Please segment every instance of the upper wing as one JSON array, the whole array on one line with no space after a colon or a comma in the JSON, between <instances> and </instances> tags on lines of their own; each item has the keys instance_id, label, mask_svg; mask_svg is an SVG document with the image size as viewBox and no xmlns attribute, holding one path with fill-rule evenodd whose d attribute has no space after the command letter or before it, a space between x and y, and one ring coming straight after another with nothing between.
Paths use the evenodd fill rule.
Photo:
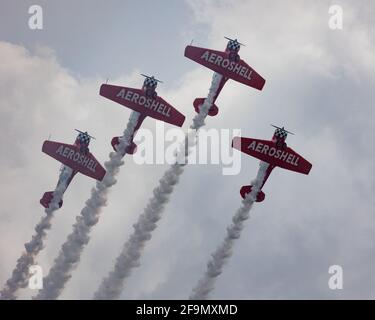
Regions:
<instances>
[{"instance_id":1,"label":"upper wing","mask_svg":"<svg viewBox=\"0 0 375 320\"><path fill-rule=\"evenodd\" d=\"M247 154L257 158L272 165L280 167L289 170L297 172L304 174L308 174L312 168L312 164L306 160L292 149L288 147L285 150L277 148L274 142L267 140L263 140L248 138L235 137L232 142L232 147L233 147Z\"/></svg>"},{"instance_id":2,"label":"upper wing","mask_svg":"<svg viewBox=\"0 0 375 320\"><path fill-rule=\"evenodd\" d=\"M185 120L185 116L162 98L158 96L154 99L146 97L143 90L112 85L102 84L100 90L100 95L101 95L109 99L140 113L171 124L181 127Z\"/></svg>"},{"instance_id":3,"label":"upper wing","mask_svg":"<svg viewBox=\"0 0 375 320\"><path fill-rule=\"evenodd\" d=\"M216 72L234 80L259 90L263 90L262 89L265 83L265 79L263 78L253 69L244 61L241 59L237 62L229 60L226 52L219 51L203 48L188 45L185 49L185 56L207 67Z\"/></svg>"},{"instance_id":4,"label":"upper wing","mask_svg":"<svg viewBox=\"0 0 375 320\"><path fill-rule=\"evenodd\" d=\"M89 151L87 154L81 153L78 147L74 145L67 144L51 141L45 141L43 144L42 151L72 169L97 180L102 180L106 172L106 171L100 164L93 155Z\"/></svg>"}]
</instances>

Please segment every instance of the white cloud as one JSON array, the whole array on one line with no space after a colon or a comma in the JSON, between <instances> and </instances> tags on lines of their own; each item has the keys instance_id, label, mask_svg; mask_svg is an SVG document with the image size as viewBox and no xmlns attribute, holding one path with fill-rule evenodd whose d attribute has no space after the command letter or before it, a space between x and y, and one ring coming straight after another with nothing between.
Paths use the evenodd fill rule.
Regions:
<instances>
[{"instance_id":1,"label":"white cloud","mask_svg":"<svg viewBox=\"0 0 375 320\"><path fill-rule=\"evenodd\" d=\"M264 138L271 137L272 131L268 123L283 124L297 135L288 138L289 144L313 163L311 174L307 177L276 169L264 188L266 201L254 207L253 214L234 250L233 258L225 269L212 298L375 298L372 272L374 264L372 244L375 225L373 217L374 167L373 132L375 68L373 61L374 44L373 5L355 1L340 1L344 9L344 31L333 31L328 28L328 5L326 1L310 2L232 1L197 1L191 5L199 26L207 29L207 42L194 44L219 49L225 46L224 35L236 37L247 45L239 52L267 81L263 91L259 92L229 81L218 100L219 116L206 120L208 127L241 128L243 135ZM3 200L0 215L0 284L4 283L32 230L43 211L38 202L41 194L56 184L58 164L40 152L42 142L51 132L53 140L68 141L74 139L73 128L86 129L98 138L90 147L99 160L105 161L110 150L109 139L121 132L129 115L129 111L99 96L99 85L104 79L79 78L60 66L56 54L45 48L31 53L20 46L0 42L0 54L4 63L0 64L0 112L2 153L0 159L1 189ZM140 268L134 271L122 298L186 298L203 271L209 255L223 238L226 226L240 203L239 188L250 181L256 173L257 161L243 154L241 175L223 177L219 166L194 166L188 167L143 255ZM137 166L127 157L116 184L111 193L109 204L92 234L92 239L62 298L90 298L128 237L152 190L166 167L162 166ZM47 271L89 194L93 181L78 175L66 194L64 206L57 214L39 261ZM188 63L192 70L172 89L166 80L158 92L186 114L186 127L194 114L192 102L196 96L203 96L207 93L211 71L187 61L182 56L170 58L173 64ZM333 292L328 289L328 267L332 264L343 264L345 280L343 292ZM142 80L134 72L112 82L137 87ZM153 128L152 120L146 120L145 126ZM159 45L168 48L167 39Z\"/></svg>"}]
</instances>

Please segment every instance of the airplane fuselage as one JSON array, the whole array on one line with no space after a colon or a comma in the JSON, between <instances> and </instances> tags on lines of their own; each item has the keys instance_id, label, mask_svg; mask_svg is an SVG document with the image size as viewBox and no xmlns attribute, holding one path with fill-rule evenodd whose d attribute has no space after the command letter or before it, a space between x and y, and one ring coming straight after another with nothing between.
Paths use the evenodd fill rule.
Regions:
<instances>
[{"instance_id":1,"label":"airplane fuselage","mask_svg":"<svg viewBox=\"0 0 375 320\"><path fill-rule=\"evenodd\" d=\"M60 172L60 173L56 188L58 188L61 190L63 190L63 195L70 184L72 180L77 173L78 172L71 169L71 168L65 165L62 165ZM64 178L67 176L69 178Z\"/></svg>"},{"instance_id":2,"label":"airplane fuselage","mask_svg":"<svg viewBox=\"0 0 375 320\"><path fill-rule=\"evenodd\" d=\"M274 147L270 147L260 142L254 141L247 147L254 151L267 154L275 157L278 159L282 159L285 161L296 161L298 164L298 158L295 160L290 158L288 153L284 150L283 146L285 143L286 138L281 138L274 135L271 140L275 143ZM262 189L269 177L271 173L276 166L269 163L265 162L267 164L267 168L260 187L256 197L256 202L261 202L265 199L265 195ZM240 192L242 197L245 198L248 193L252 191L253 186L243 186ZM280 141L283 144L279 144Z\"/></svg>"},{"instance_id":3,"label":"airplane fuselage","mask_svg":"<svg viewBox=\"0 0 375 320\"><path fill-rule=\"evenodd\" d=\"M67 147L63 150L59 150L62 146L56 150L57 154L59 152L63 153L61 155L68 158L70 157L73 161L77 161L78 163L82 164L95 173L95 168L96 164L93 161L86 157L85 153L76 152ZM68 166L62 165L61 170L60 168L60 173L56 188L62 189L64 194L77 172ZM85 152L89 152L88 146L84 146L80 144L78 138L73 145L80 147L85 147L87 151Z\"/></svg>"},{"instance_id":4,"label":"airplane fuselage","mask_svg":"<svg viewBox=\"0 0 375 320\"><path fill-rule=\"evenodd\" d=\"M89 169L95 170L95 165L89 163L91 160L86 157L86 153L89 152L88 145L84 145L80 143L80 142L77 138L74 145L86 151L82 153L74 151L67 147L61 146L56 151L59 155L70 159L81 164L83 164ZM61 207L63 202L63 196L64 194L77 172L68 166L63 164L61 167L58 181L55 190L59 190L62 194L61 198L59 202L59 206ZM54 192L50 191L44 193L43 197L40 199L40 203L46 208L48 208L54 196ZM94 167L90 169L89 165L90 166Z\"/></svg>"},{"instance_id":5,"label":"airplane fuselage","mask_svg":"<svg viewBox=\"0 0 375 320\"><path fill-rule=\"evenodd\" d=\"M213 101L213 103L214 105L221 91L226 83L229 79L229 78L222 75L222 79L221 80L218 88L216 92ZM215 63L221 63L220 59L218 61L218 57L221 58L222 61L223 59L219 56L218 56L214 53L211 53L208 58L209 60L206 60L212 62L211 60L215 60ZM232 51L226 48L225 52L228 53L228 59L225 59L229 61L229 55L232 53L234 53L238 55L238 51ZM209 52L210 51L206 51L202 56L201 58L203 58L203 56L207 57L207 52ZM231 61L231 63L236 63L233 61ZM214 56L212 56L212 54L216 55ZM231 70L228 69L230 72L232 69Z\"/></svg>"},{"instance_id":6,"label":"airplane fuselage","mask_svg":"<svg viewBox=\"0 0 375 320\"><path fill-rule=\"evenodd\" d=\"M248 148L255 148L254 150L259 152L268 153L269 156L273 156L277 159L281 159L285 161L294 165L298 166L298 162L299 158L295 159L295 156L285 151L283 147L285 143L286 137L284 138L279 137L274 134L272 140L275 144L275 146L270 148L270 147L266 145L262 145L262 143L259 143L253 146L250 144ZM264 185L268 179L271 173L276 166L273 165L269 163L263 181L259 190L261 191Z\"/></svg>"}]
</instances>

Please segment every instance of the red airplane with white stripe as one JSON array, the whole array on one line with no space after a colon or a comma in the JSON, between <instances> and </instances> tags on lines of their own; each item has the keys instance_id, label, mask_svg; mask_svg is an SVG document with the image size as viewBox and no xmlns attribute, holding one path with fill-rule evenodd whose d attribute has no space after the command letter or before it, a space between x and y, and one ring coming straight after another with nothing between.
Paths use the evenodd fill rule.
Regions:
<instances>
[{"instance_id":1,"label":"red airplane with white stripe","mask_svg":"<svg viewBox=\"0 0 375 320\"><path fill-rule=\"evenodd\" d=\"M73 145L46 140L43 144L42 151L57 160L63 164L60 170L60 174L57 187L62 186L64 194L75 175L79 172L87 176L95 179L101 181L105 175L106 171L89 151L88 146L92 137L87 132L83 132L76 129L79 133ZM52 201L54 194L52 191L44 193L43 197L39 200L43 207L48 208L51 201ZM63 203L63 199L59 203L59 208ZM66 174L68 179L62 179Z\"/></svg>"},{"instance_id":2,"label":"red airplane with white stripe","mask_svg":"<svg viewBox=\"0 0 375 320\"><path fill-rule=\"evenodd\" d=\"M132 154L136 152L137 145L133 141L135 133L139 128L146 117L147 116L181 127L185 120L185 116L176 109L157 94L156 90L157 84L161 81L153 77L147 76L142 74L145 78L142 89L138 89L106 84L102 84L100 90L100 95L131 109L140 114L132 137L131 138L131 144L125 149L125 153ZM114 137L111 142L113 149L117 151L116 147L119 143L120 137Z\"/></svg>"},{"instance_id":3,"label":"red airplane with white stripe","mask_svg":"<svg viewBox=\"0 0 375 320\"><path fill-rule=\"evenodd\" d=\"M228 79L231 79L261 91L265 83L265 79L261 76L243 60L240 57L238 53L242 44L237 41L237 39L232 39L225 37L228 41L225 51L219 51L188 45L185 49L184 56L222 75L223 77L220 83L213 102L215 102L218 96ZM197 113L199 113L199 108L204 102L205 98L196 98L193 104ZM217 115L219 108L214 103L209 110L208 115L213 116Z\"/></svg>"},{"instance_id":4,"label":"red airplane with white stripe","mask_svg":"<svg viewBox=\"0 0 375 320\"><path fill-rule=\"evenodd\" d=\"M261 185L260 190L257 195L256 201L259 202L264 201L265 195L261 190L268 178L274 168L279 167L292 171L308 175L313 165L305 159L291 148L287 146L285 141L287 137L288 133L293 134L282 127L282 128L272 125L276 128L272 140L264 140L240 137L235 137L232 142L232 147L269 164L263 181ZM242 198L245 198L247 194L251 192L253 186L249 185L250 186L243 186L240 191Z\"/></svg>"}]
</instances>

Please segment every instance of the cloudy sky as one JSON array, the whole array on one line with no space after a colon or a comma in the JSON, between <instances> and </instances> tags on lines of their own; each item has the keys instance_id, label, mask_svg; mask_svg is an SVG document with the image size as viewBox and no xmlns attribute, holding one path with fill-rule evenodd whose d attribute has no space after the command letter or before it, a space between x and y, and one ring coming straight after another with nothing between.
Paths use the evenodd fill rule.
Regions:
<instances>
[{"instance_id":1,"label":"cloudy sky","mask_svg":"<svg viewBox=\"0 0 375 320\"><path fill-rule=\"evenodd\" d=\"M158 89L159 94L186 115L185 130L194 115L192 100L206 95L213 72L183 57L184 47L194 39L194 45L224 50L226 43L224 36L235 37L247 45L239 53L267 82L262 92L229 81L218 98L219 115L206 121L208 128L241 129L243 136L265 139L272 136L271 123L283 125L297 135L287 137L289 145L314 164L310 176L275 169L265 187L266 201L254 206L241 237L236 244L233 256L220 278L211 297L217 299L312 299L375 298L374 255L375 227L374 173L375 65L375 3L369 0L301 1L197 1L87 1L37 1L43 7L43 30L31 30L28 26L28 10L36 1L0 0L0 117L1 128L0 183L1 196L0 223L0 287L5 283L43 211L38 201L44 192L53 189L57 180L59 164L41 152L42 142L51 135L52 139L68 143L75 138L74 128L87 130L98 139L91 143L91 150L101 162L107 161L112 136L121 134L131 111L99 96L99 85L107 79L113 83L137 87L143 84L139 72L153 74L165 82ZM122 295L122 299L185 299L204 271L207 260L224 236L226 228L240 203L239 189L255 176L258 166L257 159L242 155L241 174L226 177L222 173L222 165L194 165L188 166L143 254L140 267L135 269ZM105 208L71 280L60 299L90 299L105 274L110 270L117 255L167 165L138 165L128 155ZM77 175L65 195L63 208L58 211L38 262L47 272L90 193L94 180ZM343 8L343 30L333 30L328 27L329 7L335 3ZM343 290L330 290L328 268L332 265L341 265L344 275ZM155 131L155 121L149 118L143 124L147 128ZM29 289L21 291L21 297L27 298L35 294Z\"/></svg>"}]
</instances>

